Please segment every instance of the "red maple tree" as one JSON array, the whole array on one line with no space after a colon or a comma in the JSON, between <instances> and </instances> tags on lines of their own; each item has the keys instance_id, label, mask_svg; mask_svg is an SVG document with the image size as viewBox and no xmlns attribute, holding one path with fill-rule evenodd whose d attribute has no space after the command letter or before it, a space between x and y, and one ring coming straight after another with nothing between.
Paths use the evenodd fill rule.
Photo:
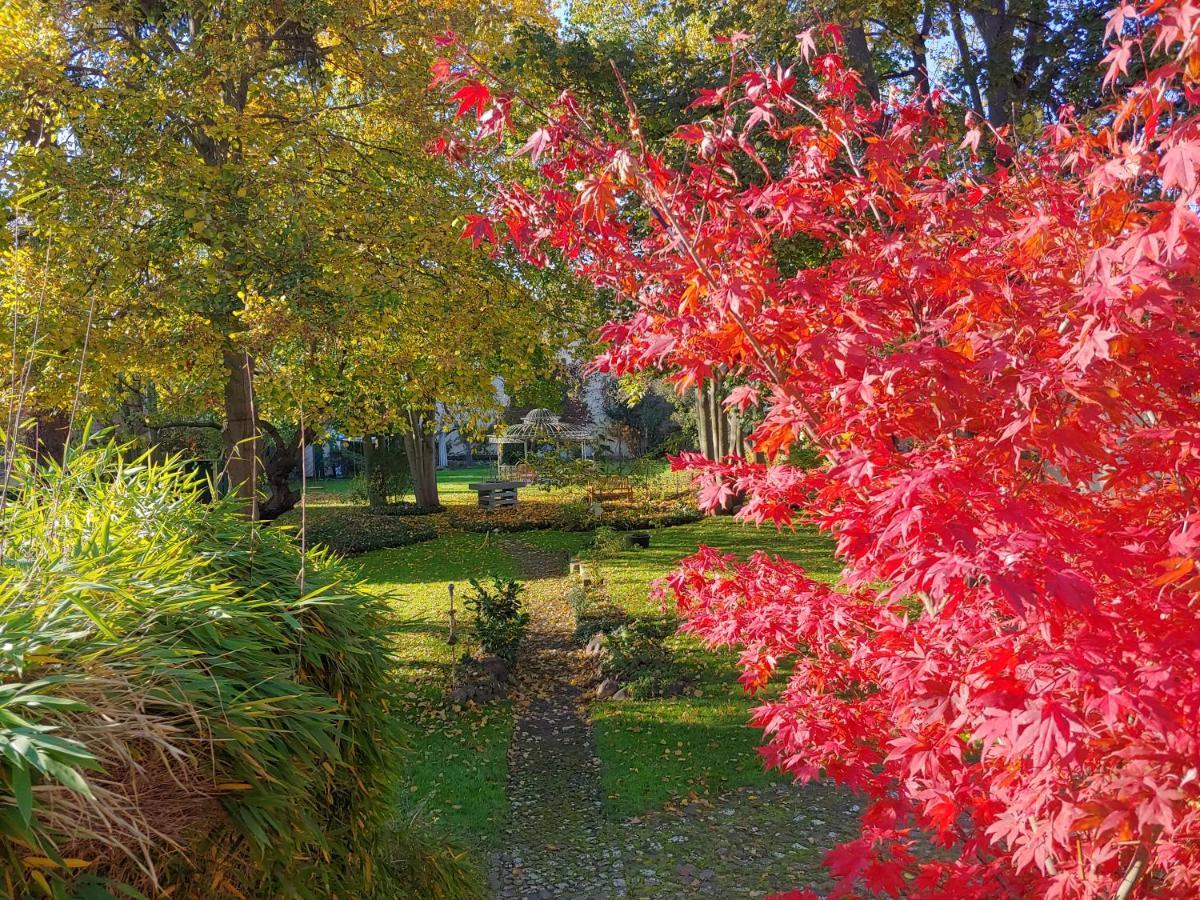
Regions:
<instances>
[{"instance_id":1,"label":"red maple tree","mask_svg":"<svg viewBox=\"0 0 1200 900\"><path fill-rule=\"evenodd\" d=\"M467 236L538 264L554 253L582 277L613 292L629 312L603 329L608 348L597 364L608 372L662 371L683 388L716 376L740 385L728 401L757 414L752 444L769 462L684 455L677 464L696 468L707 507L744 497L739 515L756 523L814 522L832 535L845 570L836 588L812 580L798 564L760 554L743 561L703 548L665 582L691 631L712 644L741 646L742 682L753 691L780 677L786 684L754 711L767 763L803 781L826 776L869 795L859 837L827 855L841 893L866 890L899 897L1196 895L1200 890L1200 335L1200 9L1190 0L1156 0L1110 13L1109 109L1101 127L1085 127L1065 108L1039 141L1025 145L977 123L951 137L962 115L942 94L861 105L858 79L839 56L836 28L803 37L804 71L758 61L742 35L731 38L729 79L696 99L696 115L663 149L646 145L632 105L627 127L587 113L569 94L543 110L530 103L524 178L496 187L483 219L471 218ZM473 152L500 155L520 101L451 36L434 80L450 85L459 114L473 113ZM786 464L788 449L801 440L820 450L825 464L809 470ZM1149 75L1129 85L1126 67L1137 57ZM463 159L465 146L451 138L441 150Z\"/></svg>"}]
</instances>

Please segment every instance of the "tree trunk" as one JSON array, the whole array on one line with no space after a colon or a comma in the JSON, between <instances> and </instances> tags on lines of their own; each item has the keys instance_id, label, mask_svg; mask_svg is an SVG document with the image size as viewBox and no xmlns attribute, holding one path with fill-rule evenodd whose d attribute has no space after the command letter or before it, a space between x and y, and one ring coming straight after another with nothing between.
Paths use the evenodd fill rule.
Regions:
<instances>
[{"instance_id":1,"label":"tree trunk","mask_svg":"<svg viewBox=\"0 0 1200 900\"><path fill-rule=\"evenodd\" d=\"M914 35L911 44L914 73L918 92L924 100L926 107L932 111L931 98L932 88L928 68L928 60L927 41L931 31L933 22L931 4L933 0L925 0L921 25Z\"/></svg>"},{"instance_id":2,"label":"tree trunk","mask_svg":"<svg viewBox=\"0 0 1200 900\"><path fill-rule=\"evenodd\" d=\"M975 6L969 9L985 48L984 70L986 74L985 94L987 106L987 118L992 125L998 127L1011 122L1013 114L1015 64L1013 57L1016 18L1009 13L1005 0L991 0L991 4Z\"/></svg>"},{"instance_id":3,"label":"tree trunk","mask_svg":"<svg viewBox=\"0 0 1200 900\"><path fill-rule=\"evenodd\" d=\"M228 479L229 490L245 502L244 513L250 518L257 518L258 508L256 479L258 470L257 458L259 450L254 411L252 376L253 362L247 354L227 348L223 355L226 372L226 380L224 392L226 423L223 435L225 452L225 474Z\"/></svg>"},{"instance_id":4,"label":"tree trunk","mask_svg":"<svg viewBox=\"0 0 1200 900\"><path fill-rule=\"evenodd\" d=\"M300 469L301 456L312 433L302 434L298 428L293 439L285 439L278 429L268 422L262 421L261 425L272 439L263 456L263 469L269 492L268 496L259 509L259 517L264 520L272 520L290 510L299 502L301 494L292 487L292 478Z\"/></svg>"},{"instance_id":5,"label":"tree trunk","mask_svg":"<svg viewBox=\"0 0 1200 900\"><path fill-rule=\"evenodd\" d=\"M375 508L384 506L388 503L383 481L378 470L378 455L376 443L376 435L367 434L362 437L362 456L368 506Z\"/></svg>"},{"instance_id":6,"label":"tree trunk","mask_svg":"<svg viewBox=\"0 0 1200 900\"><path fill-rule=\"evenodd\" d=\"M713 431L707 399L709 389L707 384L696 387L696 412L699 453L707 459L715 459L715 452L713 438Z\"/></svg>"},{"instance_id":7,"label":"tree trunk","mask_svg":"<svg viewBox=\"0 0 1200 900\"><path fill-rule=\"evenodd\" d=\"M844 39L848 61L861 77L863 87L871 101L880 101L880 89L872 55L862 22L858 21L850 24L844 30Z\"/></svg>"},{"instance_id":8,"label":"tree trunk","mask_svg":"<svg viewBox=\"0 0 1200 900\"><path fill-rule=\"evenodd\" d=\"M436 434L430 427L434 420L432 412L421 412L410 409L408 413L409 429L404 436L404 444L413 481L415 500L418 505L428 507L439 506L438 490L436 472Z\"/></svg>"},{"instance_id":9,"label":"tree trunk","mask_svg":"<svg viewBox=\"0 0 1200 900\"><path fill-rule=\"evenodd\" d=\"M957 50L970 97L970 102L975 113L981 117L986 115L981 91L978 71L974 61L959 5L953 0L949 5L950 20Z\"/></svg>"}]
</instances>

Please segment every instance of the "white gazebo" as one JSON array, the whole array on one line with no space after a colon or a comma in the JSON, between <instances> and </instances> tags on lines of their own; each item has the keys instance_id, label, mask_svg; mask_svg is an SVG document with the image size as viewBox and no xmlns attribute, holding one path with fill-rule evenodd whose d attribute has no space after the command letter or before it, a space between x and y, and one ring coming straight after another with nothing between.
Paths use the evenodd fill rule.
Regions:
<instances>
[{"instance_id":1,"label":"white gazebo","mask_svg":"<svg viewBox=\"0 0 1200 900\"><path fill-rule=\"evenodd\" d=\"M488 440L498 446L498 470L504 478L504 470L517 468L499 465L500 449L505 445L520 445L523 449L522 459L528 457L530 446L550 444L558 448L566 444L583 446L593 441L595 437L593 430L587 427L563 422L560 417L547 409L535 408L528 412L520 422L509 427L502 433L495 433L488 436Z\"/></svg>"}]
</instances>

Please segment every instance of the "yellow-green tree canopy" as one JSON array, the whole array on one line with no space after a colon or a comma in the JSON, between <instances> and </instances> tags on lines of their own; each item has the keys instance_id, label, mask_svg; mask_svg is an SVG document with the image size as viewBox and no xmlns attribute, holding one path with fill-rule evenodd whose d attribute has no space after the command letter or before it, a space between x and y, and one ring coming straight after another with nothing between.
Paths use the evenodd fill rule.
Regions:
<instances>
[{"instance_id":1,"label":"yellow-green tree canopy","mask_svg":"<svg viewBox=\"0 0 1200 900\"><path fill-rule=\"evenodd\" d=\"M294 419L298 405L364 430L389 427L412 405L483 403L496 373L520 380L529 345L568 340L571 296L461 245L459 216L476 188L468 174L453 173L423 150L440 128L441 108L425 93L434 35L450 27L504 55L514 22L550 23L540 0L480 4L290 0L100 2L13 0L0 13L0 187L7 217L0 293L10 395L24 367L29 369L29 403L50 410L70 407L80 384L83 409L104 410L126 386L153 385L157 408L187 415L215 410L224 423L233 482L250 481L255 415L266 411Z\"/></svg>"}]
</instances>

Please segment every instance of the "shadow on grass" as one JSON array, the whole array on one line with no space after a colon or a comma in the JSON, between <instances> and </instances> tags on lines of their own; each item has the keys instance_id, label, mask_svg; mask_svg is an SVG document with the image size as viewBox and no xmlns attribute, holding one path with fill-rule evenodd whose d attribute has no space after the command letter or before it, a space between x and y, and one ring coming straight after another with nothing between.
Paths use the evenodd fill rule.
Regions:
<instances>
[{"instance_id":1,"label":"shadow on grass","mask_svg":"<svg viewBox=\"0 0 1200 900\"><path fill-rule=\"evenodd\" d=\"M761 731L748 726L748 706L726 698L683 697L666 700L608 702L592 709L598 752L603 762L602 775L607 815L617 819L638 815L692 795L708 798L734 788L762 786L785 780L778 773L766 771L757 749L762 737Z\"/></svg>"}]
</instances>

